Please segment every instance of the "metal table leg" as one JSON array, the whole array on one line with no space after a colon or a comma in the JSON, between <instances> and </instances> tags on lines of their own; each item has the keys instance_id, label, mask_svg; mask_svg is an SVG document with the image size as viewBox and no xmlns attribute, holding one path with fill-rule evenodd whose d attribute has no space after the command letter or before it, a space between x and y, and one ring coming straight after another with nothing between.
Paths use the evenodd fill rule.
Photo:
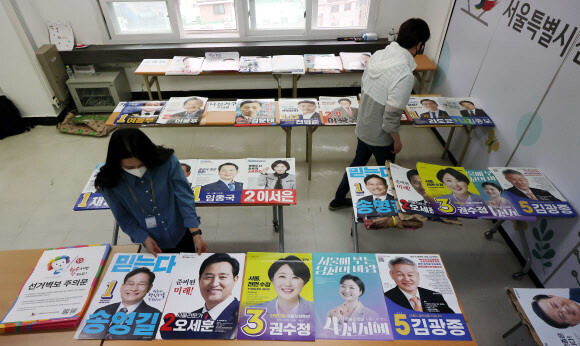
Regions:
<instances>
[{"instance_id":1,"label":"metal table leg","mask_svg":"<svg viewBox=\"0 0 580 346\"><path fill-rule=\"evenodd\" d=\"M282 128L286 134L286 158L290 158L291 156L291 141L292 127L284 127Z\"/></svg>"},{"instance_id":2,"label":"metal table leg","mask_svg":"<svg viewBox=\"0 0 580 346\"><path fill-rule=\"evenodd\" d=\"M461 166L464 159L472 138L472 133L475 127L473 126L464 126L463 128L467 136L466 142L464 144L457 166Z\"/></svg>"},{"instance_id":3,"label":"metal table leg","mask_svg":"<svg viewBox=\"0 0 580 346\"><path fill-rule=\"evenodd\" d=\"M151 87L152 81L151 84L147 75L143 75L143 76L148 93L149 99L152 100L153 100L153 98L151 90Z\"/></svg>"},{"instance_id":4,"label":"metal table leg","mask_svg":"<svg viewBox=\"0 0 580 346\"><path fill-rule=\"evenodd\" d=\"M351 235L353 238L353 240L354 252L357 253L359 252L358 243L358 223L355 215L353 214L352 222Z\"/></svg>"},{"instance_id":5,"label":"metal table leg","mask_svg":"<svg viewBox=\"0 0 580 346\"><path fill-rule=\"evenodd\" d=\"M484 233L485 237L485 238L489 240L493 238L493 235L505 221L506 220L497 220L494 224L492 228L488 231Z\"/></svg>"},{"instance_id":6,"label":"metal table leg","mask_svg":"<svg viewBox=\"0 0 580 346\"><path fill-rule=\"evenodd\" d=\"M307 157L306 159L308 167L308 180L311 180L312 162L313 140L313 132L319 127L317 126L307 126Z\"/></svg>"},{"instance_id":7,"label":"metal table leg","mask_svg":"<svg viewBox=\"0 0 580 346\"><path fill-rule=\"evenodd\" d=\"M445 159L449 150L449 147L455 131L456 127L452 127L450 130L447 140L445 144L444 150L442 154L441 159Z\"/></svg>"},{"instance_id":8,"label":"metal table leg","mask_svg":"<svg viewBox=\"0 0 580 346\"><path fill-rule=\"evenodd\" d=\"M282 254L284 251L284 231L283 212L283 206L278 206L278 210L279 228L278 234L279 236L279 250Z\"/></svg>"},{"instance_id":9,"label":"metal table leg","mask_svg":"<svg viewBox=\"0 0 580 346\"><path fill-rule=\"evenodd\" d=\"M115 220L113 231L113 235L111 245L117 245L117 241L119 230L119 225Z\"/></svg>"},{"instance_id":10,"label":"metal table leg","mask_svg":"<svg viewBox=\"0 0 580 346\"><path fill-rule=\"evenodd\" d=\"M273 78L277 81L278 99L278 100L282 97L281 92L281 75L277 74L272 74Z\"/></svg>"},{"instance_id":11,"label":"metal table leg","mask_svg":"<svg viewBox=\"0 0 580 346\"><path fill-rule=\"evenodd\" d=\"M158 77L156 76L154 76L154 79L156 86L159 99L160 100L162 100L162 97L159 84L158 79Z\"/></svg>"},{"instance_id":12,"label":"metal table leg","mask_svg":"<svg viewBox=\"0 0 580 346\"><path fill-rule=\"evenodd\" d=\"M279 223L278 222L278 213L277 206L273 206L273 221L272 221L274 228L275 232L278 232Z\"/></svg>"},{"instance_id":13,"label":"metal table leg","mask_svg":"<svg viewBox=\"0 0 580 346\"><path fill-rule=\"evenodd\" d=\"M513 274L513 278L517 280L521 279L524 275L528 274L531 267L531 258L529 246L527 240L526 233L525 235L525 231L522 226L518 227L517 226L520 239L523 249L523 255L525 260L525 264L521 271ZM519 224L522 221L515 221Z\"/></svg>"},{"instance_id":14,"label":"metal table leg","mask_svg":"<svg viewBox=\"0 0 580 346\"><path fill-rule=\"evenodd\" d=\"M293 98L297 98L297 83L299 79L300 79L302 75L298 74L293 74L293 83L292 87L293 89L292 96Z\"/></svg>"}]
</instances>

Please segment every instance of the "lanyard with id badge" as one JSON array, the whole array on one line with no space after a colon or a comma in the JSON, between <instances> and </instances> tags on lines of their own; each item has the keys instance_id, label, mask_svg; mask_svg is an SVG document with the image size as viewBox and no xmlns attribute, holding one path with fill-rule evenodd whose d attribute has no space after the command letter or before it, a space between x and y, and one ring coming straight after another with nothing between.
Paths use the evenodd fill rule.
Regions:
<instances>
[{"instance_id":1,"label":"lanyard with id badge","mask_svg":"<svg viewBox=\"0 0 580 346\"><path fill-rule=\"evenodd\" d=\"M144 209L139 202L129 184L124 177L123 178L133 198L138 205L142 211L145 217L145 221L147 229L149 230L157 227L157 223L156 219L155 214L157 208L156 206L155 193L153 184L151 176L149 179L152 195L153 208L151 213L146 213Z\"/></svg>"}]
</instances>

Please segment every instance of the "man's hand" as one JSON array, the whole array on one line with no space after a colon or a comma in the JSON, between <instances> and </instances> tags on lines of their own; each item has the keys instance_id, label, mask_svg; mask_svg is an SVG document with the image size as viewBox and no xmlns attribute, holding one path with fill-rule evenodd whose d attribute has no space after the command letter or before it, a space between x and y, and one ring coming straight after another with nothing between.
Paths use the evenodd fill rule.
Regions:
<instances>
[{"instance_id":1,"label":"man's hand","mask_svg":"<svg viewBox=\"0 0 580 346\"><path fill-rule=\"evenodd\" d=\"M153 254L156 258L158 253L162 253L162 251L158 246L155 240L149 236L148 237L143 243L147 251L152 254Z\"/></svg>"},{"instance_id":2,"label":"man's hand","mask_svg":"<svg viewBox=\"0 0 580 346\"><path fill-rule=\"evenodd\" d=\"M392 153L397 154L402 150L402 144L399 133L391 133L394 143L393 144L393 148Z\"/></svg>"},{"instance_id":3,"label":"man's hand","mask_svg":"<svg viewBox=\"0 0 580 346\"><path fill-rule=\"evenodd\" d=\"M208 244L202 239L201 235L195 235L197 236L193 236L193 239L198 255L201 255L201 253L207 253L209 250Z\"/></svg>"}]
</instances>

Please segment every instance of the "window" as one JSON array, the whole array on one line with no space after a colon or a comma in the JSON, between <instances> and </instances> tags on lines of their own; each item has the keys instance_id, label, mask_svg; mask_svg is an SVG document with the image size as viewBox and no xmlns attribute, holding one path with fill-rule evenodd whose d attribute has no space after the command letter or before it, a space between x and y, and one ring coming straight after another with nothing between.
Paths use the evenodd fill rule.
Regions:
<instances>
[{"instance_id":1,"label":"window","mask_svg":"<svg viewBox=\"0 0 580 346\"><path fill-rule=\"evenodd\" d=\"M224 4L216 4L218 5L213 5L214 13L214 15L224 14L225 13L225 9Z\"/></svg>"},{"instance_id":2,"label":"window","mask_svg":"<svg viewBox=\"0 0 580 346\"><path fill-rule=\"evenodd\" d=\"M113 28L115 34L119 35L153 33L171 33L171 27L168 16L167 6L165 1L141 1L137 2L129 1L113 1L107 3Z\"/></svg>"},{"instance_id":3,"label":"window","mask_svg":"<svg viewBox=\"0 0 580 346\"><path fill-rule=\"evenodd\" d=\"M179 11L181 16L182 28L183 32L189 32L200 31L211 32L231 30L236 30L236 12L233 0L226 1L222 0L179 0Z\"/></svg>"},{"instance_id":4,"label":"window","mask_svg":"<svg viewBox=\"0 0 580 346\"><path fill-rule=\"evenodd\" d=\"M305 26L306 0L249 0L250 25L250 29L257 30L304 30Z\"/></svg>"},{"instance_id":5,"label":"window","mask_svg":"<svg viewBox=\"0 0 580 346\"><path fill-rule=\"evenodd\" d=\"M104 20L103 25L107 30L111 43L159 43L205 41L226 41L300 39L333 39L340 36L353 36L374 30L379 0L98 0Z\"/></svg>"}]
</instances>

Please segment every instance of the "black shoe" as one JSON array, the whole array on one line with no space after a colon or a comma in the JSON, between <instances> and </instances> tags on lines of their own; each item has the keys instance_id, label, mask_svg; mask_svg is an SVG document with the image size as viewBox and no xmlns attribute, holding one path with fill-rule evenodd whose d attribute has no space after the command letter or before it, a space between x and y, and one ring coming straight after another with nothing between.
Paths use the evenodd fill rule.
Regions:
<instances>
[{"instance_id":1,"label":"black shoe","mask_svg":"<svg viewBox=\"0 0 580 346\"><path fill-rule=\"evenodd\" d=\"M352 199L350 198L345 198L344 200L340 201L339 201L335 199L330 202L329 206L329 210L333 211L346 208L352 208Z\"/></svg>"}]
</instances>

